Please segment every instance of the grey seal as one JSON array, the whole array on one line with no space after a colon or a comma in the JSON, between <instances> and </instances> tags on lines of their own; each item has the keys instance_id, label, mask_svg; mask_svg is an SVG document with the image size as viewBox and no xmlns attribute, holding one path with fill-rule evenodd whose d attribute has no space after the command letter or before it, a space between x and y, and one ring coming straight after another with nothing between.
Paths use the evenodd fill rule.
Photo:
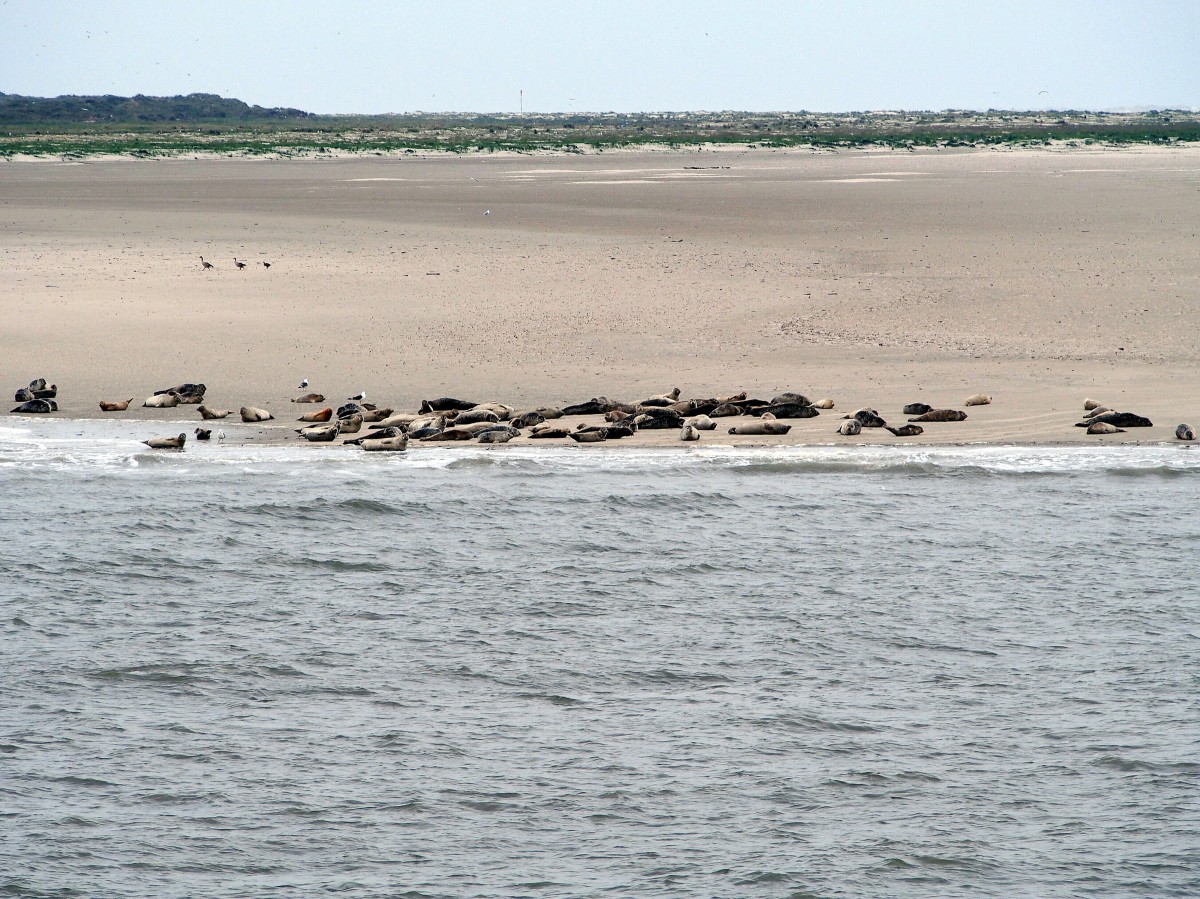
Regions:
<instances>
[{"instance_id":1,"label":"grey seal","mask_svg":"<svg viewBox=\"0 0 1200 899\"><path fill-rule=\"evenodd\" d=\"M571 433L569 428L556 426L552 427L541 426L533 428L528 435L530 439L558 439L568 437Z\"/></svg>"},{"instance_id":2,"label":"grey seal","mask_svg":"<svg viewBox=\"0 0 1200 899\"><path fill-rule=\"evenodd\" d=\"M812 402L804 395L797 392L785 392L772 398L771 405L789 405L810 406Z\"/></svg>"},{"instance_id":3,"label":"grey seal","mask_svg":"<svg viewBox=\"0 0 1200 899\"><path fill-rule=\"evenodd\" d=\"M596 429L578 430L569 433L568 436L574 441L578 443L595 443L607 441L607 428L594 428Z\"/></svg>"},{"instance_id":4,"label":"grey seal","mask_svg":"<svg viewBox=\"0 0 1200 899\"><path fill-rule=\"evenodd\" d=\"M450 397L441 397L422 401L419 411L423 414L434 412L467 410L475 407L477 403Z\"/></svg>"},{"instance_id":5,"label":"grey seal","mask_svg":"<svg viewBox=\"0 0 1200 899\"><path fill-rule=\"evenodd\" d=\"M1088 427L1092 424L1101 423L1111 424L1119 428L1144 427L1153 427L1150 419L1133 413L1109 411L1085 421L1076 423L1076 427Z\"/></svg>"},{"instance_id":6,"label":"grey seal","mask_svg":"<svg viewBox=\"0 0 1200 899\"><path fill-rule=\"evenodd\" d=\"M865 408L856 411L853 415L846 417L856 419L863 428L880 428L886 426L886 421L873 409Z\"/></svg>"},{"instance_id":7,"label":"grey seal","mask_svg":"<svg viewBox=\"0 0 1200 899\"><path fill-rule=\"evenodd\" d=\"M923 429L920 425L912 424L907 424L897 427L884 425L884 428L898 437L908 437L917 436L923 433Z\"/></svg>"},{"instance_id":8,"label":"grey seal","mask_svg":"<svg viewBox=\"0 0 1200 899\"><path fill-rule=\"evenodd\" d=\"M12 413L31 414L40 414L58 411L58 409L56 401L47 399L31 399L11 410Z\"/></svg>"},{"instance_id":9,"label":"grey seal","mask_svg":"<svg viewBox=\"0 0 1200 899\"><path fill-rule=\"evenodd\" d=\"M933 407L928 404L920 402L906 404L901 411L905 415L921 415L930 411Z\"/></svg>"},{"instance_id":10,"label":"grey seal","mask_svg":"<svg viewBox=\"0 0 1200 899\"><path fill-rule=\"evenodd\" d=\"M1115 425L1105 422L1093 422L1088 425L1086 433L1090 435L1094 435L1118 433L1124 433L1125 429L1116 427Z\"/></svg>"},{"instance_id":11,"label":"grey seal","mask_svg":"<svg viewBox=\"0 0 1200 899\"><path fill-rule=\"evenodd\" d=\"M952 422L963 421L968 417L966 413L960 410L944 409L932 409L917 417L909 419L910 422Z\"/></svg>"},{"instance_id":12,"label":"grey seal","mask_svg":"<svg viewBox=\"0 0 1200 899\"><path fill-rule=\"evenodd\" d=\"M1180 423L1175 430L1175 435L1177 439L1187 441L1195 440L1196 436L1196 429L1190 425L1185 423Z\"/></svg>"},{"instance_id":13,"label":"grey seal","mask_svg":"<svg viewBox=\"0 0 1200 899\"><path fill-rule=\"evenodd\" d=\"M292 403L306 404L311 403L321 403L325 402L325 395L318 393L309 393L291 400Z\"/></svg>"},{"instance_id":14,"label":"grey seal","mask_svg":"<svg viewBox=\"0 0 1200 899\"><path fill-rule=\"evenodd\" d=\"M862 430L862 425L858 420L853 418L843 421L838 428L836 432L844 436L856 436L860 434Z\"/></svg>"},{"instance_id":15,"label":"grey seal","mask_svg":"<svg viewBox=\"0 0 1200 899\"><path fill-rule=\"evenodd\" d=\"M141 442L153 449L182 449L186 441L186 433L181 433L174 437L155 437Z\"/></svg>"},{"instance_id":16,"label":"grey seal","mask_svg":"<svg viewBox=\"0 0 1200 899\"><path fill-rule=\"evenodd\" d=\"M821 413L810 404L788 403L774 403L760 411L772 413L776 419L803 419L816 417Z\"/></svg>"}]
</instances>

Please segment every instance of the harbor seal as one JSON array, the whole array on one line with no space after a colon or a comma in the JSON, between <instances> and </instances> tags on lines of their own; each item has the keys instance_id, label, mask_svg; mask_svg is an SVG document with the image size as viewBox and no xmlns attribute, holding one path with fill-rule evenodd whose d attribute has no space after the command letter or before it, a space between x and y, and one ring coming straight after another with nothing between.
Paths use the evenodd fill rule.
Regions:
<instances>
[{"instance_id":1,"label":"harbor seal","mask_svg":"<svg viewBox=\"0 0 1200 899\"><path fill-rule=\"evenodd\" d=\"M99 406L101 410L107 412L122 411L126 411L132 401L132 398L122 401L100 401Z\"/></svg>"},{"instance_id":2,"label":"harbor seal","mask_svg":"<svg viewBox=\"0 0 1200 899\"><path fill-rule=\"evenodd\" d=\"M404 434L399 434L386 437L365 439L359 444L364 451L375 452L402 452L407 450L409 438Z\"/></svg>"},{"instance_id":3,"label":"harbor seal","mask_svg":"<svg viewBox=\"0 0 1200 899\"><path fill-rule=\"evenodd\" d=\"M1100 402L1093 399L1084 399L1084 410L1088 411L1092 410L1101 405Z\"/></svg>"},{"instance_id":4,"label":"harbor seal","mask_svg":"<svg viewBox=\"0 0 1200 899\"><path fill-rule=\"evenodd\" d=\"M772 398L771 403L772 406L781 405L788 405L811 406L810 400L803 394L796 392L786 392Z\"/></svg>"},{"instance_id":5,"label":"harbor seal","mask_svg":"<svg viewBox=\"0 0 1200 899\"><path fill-rule=\"evenodd\" d=\"M835 409L835 404L832 399L824 398L811 403L814 408L824 410Z\"/></svg>"},{"instance_id":6,"label":"harbor seal","mask_svg":"<svg viewBox=\"0 0 1200 899\"><path fill-rule=\"evenodd\" d=\"M341 433L346 434L359 433L364 422L364 417L358 413L347 418L339 419L338 422Z\"/></svg>"},{"instance_id":7,"label":"harbor seal","mask_svg":"<svg viewBox=\"0 0 1200 899\"><path fill-rule=\"evenodd\" d=\"M297 420L301 422L315 423L320 422L320 423L329 422L333 416L333 408L327 407L319 411L305 414Z\"/></svg>"},{"instance_id":8,"label":"harbor seal","mask_svg":"<svg viewBox=\"0 0 1200 899\"><path fill-rule=\"evenodd\" d=\"M612 405L606 396L597 396L588 401L569 405L562 407L561 411L564 416L587 415L603 414L611 410ZM550 418L543 413L545 417Z\"/></svg>"},{"instance_id":9,"label":"harbor seal","mask_svg":"<svg viewBox=\"0 0 1200 899\"><path fill-rule=\"evenodd\" d=\"M51 384L50 386L32 390L34 399L54 399L57 395L57 385Z\"/></svg>"},{"instance_id":10,"label":"harbor seal","mask_svg":"<svg viewBox=\"0 0 1200 899\"><path fill-rule=\"evenodd\" d=\"M693 417L685 421L684 426L690 426L700 431L711 430L716 430L717 424L712 418L705 414L701 414Z\"/></svg>"},{"instance_id":11,"label":"harbor seal","mask_svg":"<svg viewBox=\"0 0 1200 899\"><path fill-rule=\"evenodd\" d=\"M631 422L625 421L609 425L605 428L607 439L610 440L620 439L633 436L637 429Z\"/></svg>"},{"instance_id":12,"label":"harbor seal","mask_svg":"<svg viewBox=\"0 0 1200 899\"><path fill-rule=\"evenodd\" d=\"M1087 420L1095 418L1107 412L1117 411L1105 405L1099 405L1084 413L1084 419Z\"/></svg>"},{"instance_id":13,"label":"harbor seal","mask_svg":"<svg viewBox=\"0 0 1200 899\"><path fill-rule=\"evenodd\" d=\"M1093 418L1076 423L1076 427L1088 427L1092 424L1099 423L1111 424L1119 428L1144 427L1153 427L1150 419L1133 413L1109 411Z\"/></svg>"},{"instance_id":14,"label":"harbor seal","mask_svg":"<svg viewBox=\"0 0 1200 899\"><path fill-rule=\"evenodd\" d=\"M841 423L836 432L844 436L856 436L861 434L862 426L858 420L852 418Z\"/></svg>"},{"instance_id":15,"label":"harbor seal","mask_svg":"<svg viewBox=\"0 0 1200 899\"><path fill-rule=\"evenodd\" d=\"M853 415L848 417L857 420L863 428L880 428L886 426L886 421L879 415L875 409L867 408L856 410Z\"/></svg>"},{"instance_id":16,"label":"harbor seal","mask_svg":"<svg viewBox=\"0 0 1200 899\"><path fill-rule=\"evenodd\" d=\"M227 417L231 414L231 410L226 410L212 409L203 405L199 405L198 410L203 420L223 419Z\"/></svg>"},{"instance_id":17,"label":"harbor seal","mask_svg":"<svg viewBox=\"0 0 1200 899\"><path fill-rule=\"evenodd\" d=\"M198 427L194 429L194 433L197 440L202 441L208 441L211 437L211 430Z\"/></svg>"},{"instance_id":18,"label":"harbor seal","mask_svg":"<svg viewBox=\"0 0 1200 899\"><path fill-rule=\"evenodd\" d=\"M923 429L920 425L912 424L906 424L898 427L894 427L885 425L884 428L898 437L907 437L918 436L923 433Z\"/></svg>"},{"instance_id":19,"label":"harbor seal","mask_svg":"<svg viewBox=\"0 0 1200 899\"><path fill-rule=\"evenodd\" d=\"M712 417L730 417L741 416L743 413L742 407L732 403L724 403L719 405L707 414Z\"/></svg>"},{"instance_id":20,"label":"harbor seal","mask_svg":"<svg viewBox=\"0 0 1200 899\"><path fill-rule=\"evenodd\" d=\"M771 420L760 420L746 424L733 426L727 433L738 435L781 435L786 434L791 430L791 425Z\"/></svg>"},{"instance_id":21,"label":"harbor seal","mask_svg":"<svg viewBox=\"0 0 1200 899\"><path fill-rule=\"evenodd\" d=\"M267 410L254 407L241 407L240 414L242 421L246 423L251 423L264 421L273 419L275 417Z\"/></svg>"},{"instance_id":22,"label":"harbor seal","mask_svg":"<svg viewBox=\"0 0 1200 899\"><path fill-rule=\"evenodd\" d=\"M325 402L325 395L318 393L309 393L291 400L292 403L306 404L310 403L315 404Z\"/></svg>"},{"instance_id":23,"label":"harbor seal","mask_svg":"<svg viewBox=\"0 0 1200 899\"><path fill-rule=\"evenodd\" d=\"M153 394L145 400L142 405L145 408L173 408L179 405L179 395L171 393Z\"/></svg>"},{"instance_id":24,"label":"harbor seal","mask_svg":"<svg viewBox=\"0 0 1200 899\"><path fill-rule=\"evenodd\" d=\"M607 429L603 428L594 428L596 429L578 430L569 432L568 436L574 441L578 443L597 443L607 441Z\"/></svg>"},{"instance_id":25,"label":"harbor seal","mask_svg":"<svg viewBox=\"0 0 1200 899\"><path fill-rule=\"evenodd\" d=\"M29 401L35 399L34 392L29 388L20 388L15 392L14 401L19 403Z\"/></svg>"},{"instance_id":26,"label":"harbor seal","mask_svg":"<svg viewBox=\"0 0 1200 899\"><path fill-rule=\"evenodd\" d=\"M500 444L508 442L520 432L513 429L489 429L478 434L476 440L482 444Z\"/></svg>"},{"instance_id":27,"label":"harbor seal","mask_svg":"<svg viewBox=\"0 0 1200 899\"><path fill-rule=\"evenodd\" d=\"M1191 441L1196 439L1196 429L1190 425L1185 423L1180 423L1175 430L1175 435L1177 439L1185 441Z\"/></svg>"},{"instance_id":28,"label":"harbor seal","mask_svg":"<svg viewBox=\"0 0 1200 899\"><path fill-rule=\"evenodd\" d=\"M684 442L697 441L700 439L700 433L696 426L689 424L685 424L680 431L680 440Z\"/></svg>"},{"instance_id":29,"label":"harbor seal","mask_svg":"<svg viewBox=\"0 0 1200 899\"><path fill-rule=\"evenodd\" d=\"M920 402L906 404L901 411L905 415L922 415L932 410L932 406L928 404Z\"/></svg>"},{"instance_id":30,"label":"harbor seal","mask_svg":"<svg viewBox=\"0 0 1200 899\"><path fill-rule=\"evenodd\" d=\"M541 426L533 428L528 435L530 439L555 439L566 438L572 433L569 428L557 426Z\"/></svg>"},{"instance_id":31,"label":"harbor seal","mask_svg":"<svg viewBox=\"0 0 1200 899\"><path fill-rule=\"evenodd\" d=\"M1118 433L1124 433L1125 430L1107 422L1094 422L1088 425L1086 433L1090 435L1094 435Z\"/></svg>"},{"instance_id":32,"label":"harbor seal","mask_svg":"<svg viewBox=\"0 0 1200 899\"><path fill-rule=\"evenodd\" d=\"M31 399L11 410L12 413L31 414L40 414L58 411L58 409L56 401L47 399Z\"/></svg>"},{"instance_id":33,"label":"harbor seal","mask_svg":"<svg viewBox=\"0 0 1200 899\"><path fill-rule=\"evenodd\" d=\"M461 412L454 418L455 426L482 422L492 424L500 422L500 417L493 410L478 407L473 409Z\"/></svg>"},{"instance_id":34,"label":"harbor seal","mask_svg":"<svg viewBox=\"0 0 1200 899\"><path fill-rule=\"evenodd\" d=\"M991 395L975 394L966 398L964 402L965 406L973 406L988 405L993 401Z\"/></svg>"},{"instance_id":35,"label":"harbor seal","mask_svg":"<svg viewBox=\"0 0 1200 899\"><path fill-rule=\"evenodd\" d=\"M394 414L395 410L391 408L373 408L368 404L363 404L362 409L362 413L363 421L369 423L379 423L386 420Z\"/></svg>"},{"instance_id":36,"label":"harbor seal","mask_svg":"<svg viewBox=\"0 0 1200 899\"><path fill-rule=\"evenodd\" d=\"M742 391L736 394L716 398L718 405L723 404L735 404L746 400L748 395L746 391Z\"/></svg>"},{"instance_id":37,"label":"harbor seal","mask_svg":"<svg viewBox=\"0 0 1200 899\"><path fill-rule=\"evenodd\" d=\"M419 412L424 414L447 411L464 411L475 407L477 403L450 397L438 397L440 398L422 400Z\"/></svg>"},{"instance_id":38,"label":"harbor seal","mask_svg":"<svg viewBox=\"0 0 1200 899\"><path fill-rule=\"evenodd\" d=\"M932 409L917 417L908 419L911 422L952 422L963 421L968 417L966 413L960 410L944 409Z\"/></svg>"},{"instance_id":39,"label":"harbor seal","mask_svg":"<svg viewBox=\"0 0 1200 899\"><path fill-rule=\"evenodd\" d=\"M184 383L173 387L154 391L155 395L174 394L181 396L199 395L202 397L206 390L206 386L202 383Z\"/></svg>"},{"instance_id":40,"label":"harbor seal","mask_svg":"<svg viewBox=\"0 0 1200 899\"><path fill-rule=\"evenodd\" d=\"M761 411L765 413L770 412L776 419L803 419L816 417L821 413L810 404L788 403L773 404Z\"/></svg>"},{"instance_id":41,"label":"harbor seal","mask_svg":"<svg viewBox=\"0 0 1200 899\"><path fill-rule=\"evenodd\" d=\"M155 437L141 442L153 449L182 449L186 441L186 433L181 433L174 437Z\"/></svg>"},{"instance_id":42,"label":"harbor seal","mask_svg":"<svg viewBox=\"0 0 1200 899\"><path fill-rule=\"evenodd\" d=\"M669 392L659 395L653 396L641 401L639 405L647 407L664 407L669 406L678 401L681 393L680 388L676 387Z\"/></svg>"},{"instance_id":43,"label":"harbor seal","mask_svg":"<svg viewBox=\"0 0 1200 899\"><path fill-rule=\"evenodd\" d=\"M661 407L650 407L644 412L633 417L632 421L639 430L666 429L675 429L683 426L683 417L672 410Z\"/></svg>"},{"instance_id":44,"label":"harbor seal","mask_svg":"<svg viewBox=\"0 0 1200 899\"><path fill-rule=\"evenodd\" d=\"M343 441L343 445L361 445L364 441L373 440L380 440L403 435L405 433L400 427L387 427L370 431L369 433L361 437L350 439Z\"/></svg>"},{"instance_id":45,"label":"harbor seal","mask_svg":"<svg viewBox=\"0 0 1200 899\"><path fill-rule=\"evenodd\" d=\"M300 433L302 437L311 442L331 442L337 437L340 432L340 424L335 422L335 423L323 426L318 426L302 429Z\"/></svg>"},{"instance_id":46,"label":"harbor seal","mask_svg":"<svg viewBox=\"0 0 1200 899\"><path fill-rule=\"evenodd\" d=\"M562 409L555 407L539 407L533 411L542 416L545 420L549 420L562 418L564 414Z\"/></svg>"}]
</instances>

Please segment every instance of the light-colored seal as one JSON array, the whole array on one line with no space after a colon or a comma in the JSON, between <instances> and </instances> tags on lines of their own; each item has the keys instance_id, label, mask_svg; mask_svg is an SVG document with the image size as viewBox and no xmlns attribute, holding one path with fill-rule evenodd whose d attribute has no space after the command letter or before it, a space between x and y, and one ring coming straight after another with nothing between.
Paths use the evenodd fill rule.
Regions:
<instances>
[{"instance_id":1,"label":"light-colored seal","mask_svg":"<svg viewBox=\"0 0 1200 899\"><path fill-rule=\"evenodd\" d=\"M533 428L528 435L530 439L554 439L567 438L572 432L568 427L548 426L538 426Z\"/></svg>"},{"instance_id":2,"label":"light-colored seal","mask_svg":"<svg viewBox=\"0 0 1200 899\"><path fill-rule=\"evenodd\" d=\"M942 409L932 409L917 417L908 419L911 422L952 422L963 421L968 417L966 413L960 410Z\"/></svg>"},{"instance_id":3,"label":"light-colored seal","mask_svg":"<svg viewBox=\"0 0 1200 899\"><path fill-rule=\"evenodd\" d=\"M363 416L358 413L347 418L343 418L338 420L341 433L346 434L359 433L365 420Z\"/></svg>"},{"instance_id":4,"label":"light-colored seal","mask_svg":"<svg viewBox=\"0 0 1200 899\"><path fill-rule=\"evenodd\" d=\"M587 430L579 430L571 432L568 435L572 440L578 443L595 443L607 441L607 430L603 428Z\"/></svg>"},{"instance_id":5,"label":"light-colored seal","mask_svg":"<svg viewBox=\"0 0 1200 899\"><path fill-rule=\"evenodd\" d=\"M489 409L477 407L473 409L464 411L458 413L454 420L455 426L483 422L490 424L497 423L502 419L495 412Z\"/></svg>"},{"instance_id":6,"label":"light-colored seal","mask_svg":"<svg viewBox=\"0 0 1200 899\"><path fill-rule=\"evenodd\" d=\"M835 404L833 400L828 398L824 398L816 401L811 404L814 408L826 410L835 408Z\"/></svg>"},{"instance_id":7,"label":"light-colored seal","mask_svg":"<svg viewBox=\"0 0 1200 899\"><path fill-rule=\"evenodd\" d=\"M332 424L307 428L301 430L301 436L311 442L331 442L337 437L340 432L340 424L336 422Z\"/></svg>"},{"instance_id":8,"label":"light-colored seal","mask_svg":"<svg viewBox=\"0 0 1200 899\"><path fill-rule=\"evenodd\" d=\"M241 407L240 414L243 422L250 423L259 422L273 419L275 417L267 410L254 407Z\"/></svg>"},{"instance_id":9,"label":"light-colored seal","mask_svg":"<svg viewBox=\"0 0 1200 899\"><path fill-rule=\"evenodd\" d=\"M1177 426L1175 433L1176 439L1187 441L1191 441L1196 439L1196 431L1194 427L1186 423L1182 423Z\"/></svg>"},{"instance_id":10,"label":"light-colored seal","mask_svg":"<svg viewBox=\"0 0 1200 899\"><path fill-rule=\"evenodd\" d=\"M199 405L198 410L203 420L223 419L227 417L231 414L231 410L226 410L212 409L203 405Z\"/></svg>"},{"instance_id":11,"label":"light-colored seal","mask_svg":"<svg viewBox=\"0 0 1200 899\"><path fill-rule=\"evenodd\" d=\"M680 440L684 442L697 441L700 439L700 432L697 427L691 424L685 424L680 431Z\"/></svg>"},{"instance_id":12,"label":"light-colored seal","mask_svg":"<svg viewBox=\"0 0 1200 899\"><path fill-rule=\"evenodd\" d=\"M146 408L172 408L179 405L179 395L172 393L164 393L150 396L141 404Z\"/></svg>"},{"instance_id":13,"label":"light-colored seal","mask_svg":"<svg viewBox=\"0 0 1200 899\"><path fill-rule=\"evenodd\" d=\"M729 429L728 433L738 435L780 435L787 434L792 426L775 420L760 420L746 424L734 426Z\"/></svg>"},{"instance_id":14,"label":"light-colored seal","mask_svg":"<svg viewBox=\"0 0 1200 899\"><path fill-rule=\"evenodd\" d=\"M325 402L325 395L318 393L309 393L291 400L292 403L299 403L304 404L313 403L313 404Z\"/></svg>"},{"instance_id":15,"label":"light-colored seal","mask_svg":"<svg viewBox=\"0 0 1200 899\"><path fill-rule=\"evenodd\" d=\"M640 405L648 407L664 407L672 405L679 400L680 392L680 388L676 387L669 392L659 395L653 396L641 401Z\"/></svg>"},{"instance_id":16,"label":"light-colored seal","mask_svg":"<svg viewBox=\"0 0 1200 899\"><path fill-rule=\"evenodd\" d=\"M403 452L408 448L408 439L407 435L401 434L396 436L374 439L363 439L360 444L363 450L368 451Z\"/></svg>"},{"instance_id":17,"label":"light-colored seal","mask_svg":"<svg viewBox=\"0 0 1200 899\"><path fill-rule=\"evenodd\" d=\"M1108 412L1116 411L1109 407L1104 405L1099 405L1085 412L1084 419L1087 420L1093 419Z\"/></svg>"},{"instance_id":18,"label":"light-colored seal","mask_svg":"<svg viewBox=\"0 0 1200 899\"><path fill-rule=\"evenodd\" d=\"M836 432L844 436L856 436L861 433L862 427L861 423L856 418L843 421L839 426Z\"/></svg>"},{"instance_id":19,"label":"light-colored seal","mask_svg":"<svg viewBox=\"0 0 1200 899\"><path fill-rule=\"evenodd\" d=\"M477 438L477 442L484 444L497 444L506 443L515 437L518 432L514 429L496 429L494 430L487 430L480 433Z\"/></svg>"},{"instance_id":20,"label":"light-colored seal","mask_svg":"<svg viewBox=\"0 0 1200 899\"><path fill-rule=\"evenodd\" d=\"M716 430L717 424L712 418L707 415L697 415L684 422L685 426L691 426L700 431L711 430Z\"/></svg>"},{"instance_id":21,"label":"light-colored seal","mask_svg":"<svg viewBox=\"0 0 1200 899\"><path fill-rule=\"evenodd\" d=\"M395 411L393 408L371 408L369 404L364 404L362 408L363 421L367 423L380 423L393 415ZM338 416L345 419L347 416Z\"/></svg>"},{"instance_id":22,"label":"light-colored seal","mask_svg":"<svg viewBox=\"0 0 1200 899\"><path fill-rule=\"evenodd\" d=\"M1100 402L1093 399L1084 399L1084 407L1085 411L1090 411L1101 405Z\"/></svg>"},{"instance_id":23,"label":"light-colored seal","mask_svg":"<svg viewBox=\"0 0 1200 899\"><path fill-rule=\"evenodd\" d=\"M132 401L132 398L122 401L99 401L100 410L107 412L122 411L126 411Z\"/></svg>"},{"instance_id":24,"label":"light-colored seal","mask_svg":"<svg viewBox=\"0 0 1200 899\"><path fill-rule=\"evenodd\" d=\"M1125 433L1124 429L1116 427L1115 425L1105 422L1094 422L1088 425L1086 433L1090 435L1095 435L1119 433Z\"/></svg>"},{"instance_id":25,"label":"light-colored seal","mask_svg":"<svg viewBox=\"0 0 1200 899\"><path fill-rule=\"evenodd\" d=\"M142 442L151 448L156 449L182 449L186 442L186 433L181 433L174 437L157 437L151 438Z\"/></svg>"},{"instance_id":26,"label":"light-colored seal","mask_svg":"<svg viewBox=\"0 0 1200 899\"><path fill-rule=\"evenodd\" d=\"M988 405L993 401L991 395L975 394L968 397L963 403L967 406L973 406Z\"/></svg>"},{"instance_id":27,"label":"light-colored seal","mask_svg":"<svg viewBox=\"0 0 1200 899\"><path fill-rule=\"evenodd\" d=\"M319 423L329 422L333 416L333 410L330 406L319 411L305 414L298 419L298 421L310 423Z\"/></svg>"},{"instance_id":28,"label":"light-colored seal","mask_svg":"<svg viewBox=\"0 0 1200 899\"><path fill-rule=\"evenodd\" d=\"M898 437L908 437L917 436L923 433L923 428L915 424L908 424L897 427L894 427L885 425L884 428Z\"/></svg>"}]
</instances>

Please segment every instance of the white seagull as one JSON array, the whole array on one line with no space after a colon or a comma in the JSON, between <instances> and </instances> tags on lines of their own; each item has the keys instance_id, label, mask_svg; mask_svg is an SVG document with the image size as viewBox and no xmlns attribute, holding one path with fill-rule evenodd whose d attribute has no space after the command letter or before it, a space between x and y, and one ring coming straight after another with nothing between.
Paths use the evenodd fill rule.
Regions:
<instances>
[{"instance_id":1,"label":"white seagull","mask_svg":"<svg viewBox=\"0 0 1200 899\"><path fill-rule=\"evenodd\" d=\"M490 208L483 213L484 216L490 216Z\"/></svg>"},{"instance_id":2,"label":"white seagull","mask_svg":"<svg viewBox=\"0 0 1200 899\"><path fill-rule=\"evenodd\" d=\"M309 380L305 377L299 384L297 389L306 389L309 385Z\"/></svg>"},{"instance_id":3,"label":"white seagull","mask_svg":"<svg viewBox=\"0 0 1200 899\"><path fill-rule=\"evenodd\" d=\"M357 395L349 398L349 400L354 401L362 401L366 399L367 395L365 389Z\"/></svg>"}]
</instances>

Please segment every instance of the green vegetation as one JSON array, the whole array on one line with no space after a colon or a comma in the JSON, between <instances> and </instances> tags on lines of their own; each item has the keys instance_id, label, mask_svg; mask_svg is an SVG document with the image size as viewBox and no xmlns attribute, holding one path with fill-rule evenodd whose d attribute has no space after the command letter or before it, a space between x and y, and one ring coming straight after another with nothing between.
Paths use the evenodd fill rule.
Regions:
<instances>
[{"instance_id":1,"label":"green vegetation","mask_svg":"<svg viewBox=\"0 0 1200 899\"><path fill-rule=\"evenodd\" d=\"M266 109L206 94L167 98L73 97L42 99L0 94L0 158L21 155L80 157L107 153L146 157L211 153L237 155L320 155L332 153L383 154L431 152L579 152L648 145L690 147L708 144L742 144L769 148L808 147L833 149L878 146L899 148L1036 145L1052 142L1102 143L1112 145L1200 141L1200 114L1172 110L1138 113L969 111L844 113L669 113L568 115L508 114L413 114L370 116L321 116L293 109Z\"/></svg>"}]
</instances>

